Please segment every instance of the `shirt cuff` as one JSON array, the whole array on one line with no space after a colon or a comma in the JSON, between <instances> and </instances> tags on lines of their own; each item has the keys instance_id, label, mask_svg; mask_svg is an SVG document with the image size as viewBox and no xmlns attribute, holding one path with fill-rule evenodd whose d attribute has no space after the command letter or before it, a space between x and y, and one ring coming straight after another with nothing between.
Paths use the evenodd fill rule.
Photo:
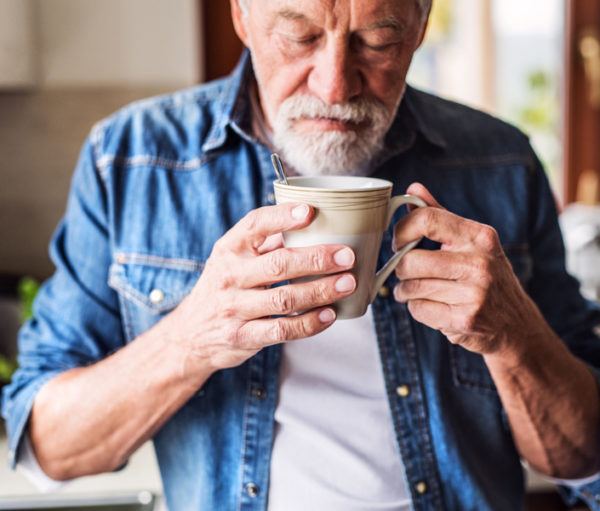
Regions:
<instances>
[{"instance_id":1,"label":"shirt cuff","mask_svg":"<svg viewBox=\"0 0 600 511\"><path fill-rule=\"evenodd\" d=\"M59 491L67 485L69 481L58 481L53 479L46 475L40 466L34 452L29 436L28 429L23 436L17 457L16 469L20 472L42 493L47 493Z\"/></svg>"},{"instance_id":2,"label":"shirt cuff","mask_svg":"<svg viewBox=\"0 0 600 511\"><path fill-rule=\"evenodd\" d=\"M556 484L572 488L578 488L596 481L600 478L600 471L590 476L584 478L574 479L564 479L554 478L547 476L539 475L543 478L547 480Z\"/></svg>"}]
</instances>

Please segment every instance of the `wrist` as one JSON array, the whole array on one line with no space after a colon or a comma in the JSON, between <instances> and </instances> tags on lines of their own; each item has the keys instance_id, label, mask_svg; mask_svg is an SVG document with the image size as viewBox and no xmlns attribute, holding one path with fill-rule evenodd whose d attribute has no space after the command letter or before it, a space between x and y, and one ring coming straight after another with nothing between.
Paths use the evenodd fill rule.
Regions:
<instances>
[{"instance_id":1,"label":"wrist","mask_svg":"<svg viewBox=\"0 0 600 511\"><path fill-rule=\"evenodd\" d=\"M167 373L167 378L172 379L174 384L188 389L188 393L192 394L198 391L215 370L208 362L196 354L178 326L178 318L173 317L173 312L142 335L151 337L158 351L162 369Z\"/></svg>"},{"instance_id":2,"label":"wrist","mask_svg":"<svg viewBox=\"0 0 600 511\"><path fill-rule=\"evenodd\" d=\"M528 332L521 331L508 336L501 349L484 355L484 360L489 369L494 373L500 372L509 374L529 368L538 367L553 356L562 356L567 350L562 342L548 326L536 328Z\"/></svg>"}]
</instances>

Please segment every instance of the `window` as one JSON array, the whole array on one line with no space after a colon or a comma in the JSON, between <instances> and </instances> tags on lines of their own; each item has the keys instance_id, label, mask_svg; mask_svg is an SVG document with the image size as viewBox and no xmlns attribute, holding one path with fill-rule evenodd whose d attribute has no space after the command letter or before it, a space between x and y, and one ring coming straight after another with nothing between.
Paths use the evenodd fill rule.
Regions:
<instances>
[{"instance_id":1,"label":"window","mask_svg":"<svg viewBox=\"0 0 600 511\"><path fill-rule=\"evenodd\" d=\"M415 56L408 79L415 86L487 111L517 126L529 135L533 146L544 164L554 188L558 191L562 176L561 129L564 23L564 0L434 0L430 24L425 42Z\"/></svg>"}]
</instances>

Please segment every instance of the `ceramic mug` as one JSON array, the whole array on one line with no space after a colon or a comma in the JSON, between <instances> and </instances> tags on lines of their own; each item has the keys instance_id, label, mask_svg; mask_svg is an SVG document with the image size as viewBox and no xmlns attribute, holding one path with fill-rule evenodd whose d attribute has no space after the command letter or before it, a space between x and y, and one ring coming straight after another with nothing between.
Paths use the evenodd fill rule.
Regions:
<instances>
[{"instance_id":1,"label":"ceramic mug","mask_svg":"<svg viewBox=\"0 0 600 511\"><path fill-rule=\"evenodd\" d=\"M303 229L283 232L285 247L303 247L324 244L343 244L352 247L356 255L356 263L353 271L357 278L357 288L353 294L334 303L338 319L348 319L358 317L365 313L369 304L374 300L377 292L405 254L417 245L420 239L409 243L396 252L376 274L376 268L383 232L388 228L394 213L401 205L412 204L419 207L426 206L425 202L416 196L402 195L391 197L393 183L379 178L347 176L329 176L307 177L287 177L288 185L275 180L274 187L276 203L299 202L311 205L315 211L312 223ZM310 280L318 277L311 277L296 280Z\"/></svg>"}]
</instances>

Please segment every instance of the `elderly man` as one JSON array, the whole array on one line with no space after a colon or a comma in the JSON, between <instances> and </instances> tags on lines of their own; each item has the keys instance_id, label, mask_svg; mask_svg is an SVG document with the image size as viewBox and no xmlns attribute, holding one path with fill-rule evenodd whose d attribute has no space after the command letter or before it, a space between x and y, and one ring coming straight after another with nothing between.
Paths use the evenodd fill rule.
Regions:
<instances>
[{"instance_id":1,"label":"elderly man","mask_svg":"<svg viewBox=\"0 0 600 511\"><path fill-rule=\"evenodd\" d=\"M600 366L599 311L580 297L577 283L566 274L553 197L540 165L523 134L489 116L406 87L405 78L413 53L423 40L430 4L427 0L231 0L236 31L250 51L229 78L194 89L134 104L95 126L82 151L65 216L51 244L57 273L41 290L33 320L21 331L20 369L4 395L3 410L9 428L12 463L35 464L51 479L62 480L119 468L144 441L153 438L170 510L234 510L513 510L522 508L524 490L521 460L548 476L566 480L565 493L598 508L599 432L598 370ZM336 323L333 302L356 289L352 249L336 244L296 249L283 248L280 233L309 225L315 212L304 204L271 205L274 175L268 157L276 148L290 171L300 174L368 174L392 180L396 194L408 190L429 204L402 217L383 238L382 261L396 247L423 236L428 239L404 258L365 316ZM289 284L291 278L320 274L315 281Z\"/></svg>"}]
</instances>

